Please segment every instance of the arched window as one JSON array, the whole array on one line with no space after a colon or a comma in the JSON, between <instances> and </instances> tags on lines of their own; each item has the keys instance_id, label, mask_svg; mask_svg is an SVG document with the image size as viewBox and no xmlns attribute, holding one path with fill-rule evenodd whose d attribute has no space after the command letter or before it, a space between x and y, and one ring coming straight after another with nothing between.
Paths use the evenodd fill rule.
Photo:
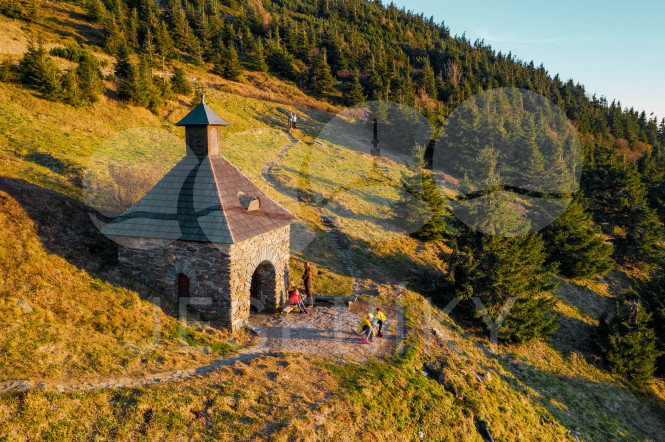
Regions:
<instances>
[{"instance_id":1,"label":"arched window","mask_svg":"<svg viewBox=\"0 0 665 442\"><path fill-rule=\"evenodd\" d=\"M177 289L178 297L181 298L186 297L190 297L190 283L189 279L186 275L182 273L178 273L177 278Z\"/></svg>"}]
</instances>

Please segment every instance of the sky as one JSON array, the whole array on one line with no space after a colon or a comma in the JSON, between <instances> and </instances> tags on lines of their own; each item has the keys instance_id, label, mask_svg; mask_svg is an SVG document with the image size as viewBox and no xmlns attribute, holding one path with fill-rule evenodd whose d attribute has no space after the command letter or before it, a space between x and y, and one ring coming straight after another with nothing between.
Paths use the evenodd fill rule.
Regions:
<instances>
[{"instance_id":1,"label":"sky","mask_svg":"<svg viewBox=\"0 0 665 442\"><path fill-rule=\"evenodd\" d=\"M515 0L493 1L481 0L471 1L455 0L393 0L395 5L425 16L433 16L436 23L443 22L453 36L465 34L471 42L480 39L497 51L509 53L526 62L533 60L536 66L542 63L551 76L558 73L564 82L570 78L584 86L588 95L606 96L609 102L615 99L621 102L622 106L652 113L660 119L665 117L665 0L606 1L588 0L560 0L552 2Z\"/></svg>"}]
</instances>

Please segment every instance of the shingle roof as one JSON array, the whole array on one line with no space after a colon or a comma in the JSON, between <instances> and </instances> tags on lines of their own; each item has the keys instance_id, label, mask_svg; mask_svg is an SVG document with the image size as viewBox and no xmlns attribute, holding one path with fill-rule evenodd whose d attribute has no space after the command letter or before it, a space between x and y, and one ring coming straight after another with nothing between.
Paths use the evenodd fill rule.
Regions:
<instances>
[{"instance_id":1,"label":"shingle roof","mask_svg":"<svg viewBox=\"0 0 665 442\"><path fill-rule=\"evenodd\" d=\"M225 126L229 124L216 114L204 101L203 94L201 97L201 102L193 109L181 120L175 126L188 126L211 125L218 125Z\"/></svg>"},{"instance_id":2,"label":"shingle roof","mask_svg":"<svg viewBox=\"0 0 665 442\"><path fill-rule=\"evenodd\" d=\"M296 222L298 218L266 195L235 167L220 155L205 156L200 162L195 156L186 156L177 164L136 204L103 228L102 233L112 236L117 236L224 243L235 243ZM247 211L243 208L242 201L247 195L259 199L259 209Z\"/></svg>"}]
</instances>

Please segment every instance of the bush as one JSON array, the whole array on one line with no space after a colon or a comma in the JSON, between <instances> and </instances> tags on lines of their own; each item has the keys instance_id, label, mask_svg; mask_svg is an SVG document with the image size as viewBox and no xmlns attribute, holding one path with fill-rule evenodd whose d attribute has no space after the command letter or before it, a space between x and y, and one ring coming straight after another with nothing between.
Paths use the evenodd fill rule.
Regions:
<instances>
[{"instance_id":1,"label":"bush","mask_svg":"<svg viewBox=\"0 0 665 442\"><path fill-rule=\"evenodd\" d=\"M4 59L0 65L0 82L10 83L18 81L18 67L12 63L11 59Z\"/></svg>"}]
</instances>

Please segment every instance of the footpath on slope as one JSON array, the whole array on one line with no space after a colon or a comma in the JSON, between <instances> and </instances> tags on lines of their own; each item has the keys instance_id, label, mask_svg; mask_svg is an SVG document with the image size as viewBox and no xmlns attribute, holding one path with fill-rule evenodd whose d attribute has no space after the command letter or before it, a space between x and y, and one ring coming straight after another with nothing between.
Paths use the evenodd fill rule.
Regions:
<instances>
[{"instance_id":1,"label":"footpath on slope","mask_svg":"<svg viewBox=\"0 0 665 442\"><path fill-rule=\"evenodd\" d=\"M297 312L281 316L262 314L257 314L250 317L250 323L254 330L260 337L259 347L268 352L287 352L310 353L327 357L340 362L362 362L373 356L382 356L393 352L399 345L401 336L389 332L388 327L395 331L395 324L390 322L383 332L385 336L381 338L377 337L372 345L363 344L355 331L362 316L373 310L373 306L361 301L351 301L348 306L345 301L336 300L326 303L319 303L305 315ZM331 242L339 254L343 264L352 279L352 297L356 299L365 291L360 280L360 271L353 261L350 251L342 241L341 232L337 226L334 217L325 215L318 206L301 201L315 211L320 218ZM285 131L291 142L282 149L273 162L267 164L262 173L263 177L277 190L284 191L276 177L280 162L286 153L300 142L289 130ZM394 312L387 311L387 315L394 318Z\"/></svg>"},{"instance_id":2,"label":"footpath on slope","mask_svg":"<svg viewBox=\"0 0 665 442\"><path fill-rule=\"evenodd\" d=\"M360 301L345 302L339 301L328 303L318 303L307 315L296 312L279 315L256 314L250 318L250 325L258 335L258 341L255 346L241 350L233 356L215 361L209 364L182 370L176 370L148 375L140 378L119 377L77 382L33 382L29 380L19 379L0 382L0 393L23 392L34 390L65 392L80 392L114 388L137 388L153 384L202 376L222 367L247 362L256 357L273 355L280 352L308 353L329 358L338 362L360 363L371 357L380 357L392 353L399 345L402 338L399 333L395 334L395 321L389 321L383 332L385 336L381 338L376 337L372 345L363 344L355 331L361 316L374 309L370 304ZM352 278L353 297L357 298L363 291L359 269L353 261L350 253L341 240L341 233L336 226L334 217L324 216L321 209L314 205L309 205L320 217L332 243L337 250L346 269ZM301 142L289 132L285 131L291 142L282 149L274 160L265 165L262 176L279 191L280 187L275 177L278 164L289 149ZM394 318L394 312L387 311L388 318Z\"/></svg>"}]
</instances>

